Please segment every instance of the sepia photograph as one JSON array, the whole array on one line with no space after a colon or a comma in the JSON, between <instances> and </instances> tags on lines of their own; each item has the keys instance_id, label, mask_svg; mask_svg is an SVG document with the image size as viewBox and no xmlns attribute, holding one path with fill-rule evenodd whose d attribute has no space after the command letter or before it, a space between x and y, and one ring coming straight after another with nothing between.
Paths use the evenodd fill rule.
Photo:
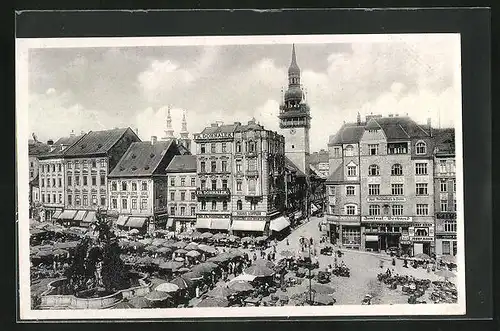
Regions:
<instances>
[{"instance_id":1,"label":"sepia photograph","mask_svg":"<svg viewBox=\"0 0 500 331\"><path fill-rule=\"evenodd\" d=\"M292 316L465 315L465 282L460 34L425 34L304 35L181 37L16 39L16 116L18 153L19 299L21 319L103 319Z\"/></svg>"}]
</instances>

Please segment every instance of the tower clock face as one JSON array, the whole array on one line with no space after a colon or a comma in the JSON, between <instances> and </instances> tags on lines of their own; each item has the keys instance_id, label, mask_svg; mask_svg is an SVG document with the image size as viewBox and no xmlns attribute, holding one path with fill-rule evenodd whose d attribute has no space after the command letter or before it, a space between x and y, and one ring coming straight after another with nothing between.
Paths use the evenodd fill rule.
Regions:
<instances>
[{"instance_id":1,"label":"tower clock face","mask_svg":"<svg viewBox=\"0 0 500 331\"><path fill-rule=\"evenodd\" d=\"M294 129L290 129L290 134L294 135L296 132L296 130Z\"/></svg>"}]
</instances>

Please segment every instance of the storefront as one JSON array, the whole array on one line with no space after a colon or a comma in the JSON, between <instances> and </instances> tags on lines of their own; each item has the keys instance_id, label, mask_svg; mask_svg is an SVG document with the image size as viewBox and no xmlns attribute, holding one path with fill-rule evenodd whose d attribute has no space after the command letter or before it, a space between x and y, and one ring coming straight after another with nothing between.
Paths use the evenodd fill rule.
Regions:
<instances>
[{"instance_id":1,"label":"storefront","mask_svg":"<svg viewBox=\"0 0 500 331\"><path fill-rule=\"evenodd\" d=\"M435 252L437 256L449 255L456 256L457 254L457 231L456 212L437 212L436 215L435 248Z\"/></svg>"},{"instance_id":2,"label":"storefront","mask_svg":"<svg viewBox=\"0 0 500 331\"><path fill-rule=\"evenodd\" d=\"M214 233L219 232L228 232L230 228L231 219L229 214L198 214L196 221L196 228L201 231L208 230Z\"/></svg>"},{"instance_id":3,"label":"storefront","mask_svg":"<svg viewBox=\"0 0 500 331\"><path fill-rule=\"evenodd\" d=\"M412 221L412 217L382 217L364 216L362 218L361 239L361 247L367 251L376 251L374 252L386 251L391 248L396 248L404 250L411 242L409 236L409 228Z\"/></svg>"},{"instance_id":4,"label":"storefront","mask_svg":"<svg viewBox=\"0 0 500 331\"><path fill-rule=\"evenodd\" d=\"M290 222L286 216L281 216L271 220L269 228L271 232L271 236L279 238L286 236L290 231Z\"/></svg>"},{"instance_id":5,"label":"storefront","mask_svg":"<svg viewBox=\"0 0 500 331\"><path fill-rule=\"evenodd\" d=\"M341 231L341 237L342 247L349 249L359 249L361 245L361 227L359 226L340 225Z\"/></svg>"},{"instance_id":6,"label":"storefront","mask_svg":"<svg viewBox=\"0 0 500 331\"><path fill-rule=\"evenodd\" d=\"M434 225L430 223L416 223L411 227L409 227L409 236L413 246L413 255L421 254L425 254L430 255L434 253Z\"/></svg>"},{"instance_id":7,"label":"storefront","mask_svg":"<svg viewBox=\"0 0 500 331\"><path fill-rule=\"evenodd\" d=\"M268 222L269 218L266 216L266 212L260 211L234 211L232 217L231 232L235 235L242 237L251 236L249 237L261 236L267 234L269 227Z\"/></svg>"}]
</instances>

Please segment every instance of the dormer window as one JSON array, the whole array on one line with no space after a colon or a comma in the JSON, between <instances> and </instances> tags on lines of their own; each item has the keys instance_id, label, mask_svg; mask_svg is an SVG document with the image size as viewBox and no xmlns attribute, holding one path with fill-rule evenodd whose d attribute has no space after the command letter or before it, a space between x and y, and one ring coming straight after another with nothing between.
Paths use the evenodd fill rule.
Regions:
<instances>
[{"instance_id":1,"label":"dormer window","mask_svg":"<svg viewBox=\"0 0 500 331\"><path fill-rule=\"evenodd\" d=\"M416 154L419 155L425 155L426 153L426 146L425 142L421 141L420 141L415 145L416 147Z\"/></svg>"},{"instance_id":2,"label":"dormer window","mask_svg":"<svg viewBox=\"0 0 500 331\"><path fill-rule=\"evenodd\" d=\"M351 145L347 145L345 148L345 156L354 156L354 147Z\"/></svg>"}]
</instances>

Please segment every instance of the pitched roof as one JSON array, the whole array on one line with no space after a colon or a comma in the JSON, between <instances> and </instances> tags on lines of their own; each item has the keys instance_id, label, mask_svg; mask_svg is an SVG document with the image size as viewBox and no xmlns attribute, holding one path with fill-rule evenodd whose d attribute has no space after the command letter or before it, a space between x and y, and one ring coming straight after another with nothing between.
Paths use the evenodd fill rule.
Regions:
<instances>
[{"instance_id":1,"label":"pitched roof","mask_svg":"<svg viewBox=\"0 0 500 331\"><path fill-rule=\"evenodd\" d=\"M29 156L37 156L46 153L50 150L50 146L44 143L40 142L34 142L28 144Z\"/></svg>"},{"instance_id":2,"label":"pitched roof","mask_svg":"<svg viewBox=\"0 0 500 331\"><path fill-rule=\"evenodd\" d=\"M315 165L315 164L329 162L329 156L328 151L322 150L321 151L310 154L308 160L309 163Z\"/></svg>"},{"instance_id":3,"label":"pitched roof","mask_svg":"<svg viewBox=\"0 0 500 331\"><path fill-rule=\"evenodd\" d=\"M167 167L166 170L167 173L190 172L196 172L196 155L176 155L171 161Z\"/></svg>"},{"instance_id":4,"label":"pitched roof","mask_svg":"<svg viewBox=\"0 0 500 331\"><path fill-rule=\"evenodd\" d=\"M344 124L340 129L335 135L330 137L329 145L343 144L358 143L361 138L365 130L365 126L358 126L354 124Z\"/></svg>"},{"instance_id":5,"label":"pitched roof","mask_svg":"<svg viewBox=\"0 0 500 331\"><path fill-rule=\"evenodd\" d=\"M226 133L239 132L243 132L251 130L267 130L263 126L259 124L253 119L246 124L242 124L238 122L231 124L215 125L204 128L201 134Z\"/></svg>"},{"instance_id":6,"label":"pitched roof","mask_svg":"<svg viewBox=\"0 0 500 331\"><path fill-rule=\"evenodd\" d=\"M172 144L173 140L167 140L165 141L156 141L154 144L148 141L142 142L135 142L131 144L118 163L108 176L111 177L134 176L148 176L153 174L162 160L165 154Z\"/></svg>"},{"instance_id":7,"label":"pitched roof","mask_svg":"<svg viewBox=\"0 0 500 331\"><path fill-rule=\"evenodd\" d=\"M80 135L78 136L71 136L59 138L52 146L53 150L43 154L44 155L40 155L40 158L43 159L63 156L68 148L74 144L85 135Z\"/></svg>"},{"instance_id":8,"label":"pitched roof","mask_svg":"<svg viewBox=\"0 0 500 331\"><path fill-rule=\"evenodd\" d=\"M99 131L91 131L85 135L75 144L69 148L65 151L65 156L76 156L83 155L102 154L108 152L120 138L124 135L127 130L130 130L133 134L133 131L129 128L120 128L116 129L107 130Z\"/></svg>"},{"instance_id":9,"label":"pitched roof","mask_svg":"<svg viewBox=\"0 0 500 331\"><path fill-rule=\"evenodd\" d=\"M305 177L305 174L292 162L289 158L285 156L285 167L289 170L296 172L296 176L303 177Z\"/></svg>"},{"instance_id":10,"label":"pitched roof","mask_svg":"<svg viewBox=\"0 0 500 331\"><path fill-rule=\"evenodd\" d=\"M455 128L446 128L444 129L433 129L433 135L435 143L436 154L455 154Z\"/></svg>"},{"instance_id":11,"label":"pitched roof","mask_svg":"<svg viewBox=\"0 0 500 331\"><path fill-rule=\"evenodd\" d=\"M310 164L309 167L309 172L311 176L314 176L319 178L320 179L326 179L326 176L321 173L316 167Z\"/></svg>"},{"instance_id":12,"label":"pitched roof","mask_svg":"<svg viewBox=\"0 0 500 331\"><path fill-rule=\"evenodd\" d=\"M344 177L343 166L339 166L327 179L327 182L342 182L344 181Z\"/></svg>"}]
</instances>

